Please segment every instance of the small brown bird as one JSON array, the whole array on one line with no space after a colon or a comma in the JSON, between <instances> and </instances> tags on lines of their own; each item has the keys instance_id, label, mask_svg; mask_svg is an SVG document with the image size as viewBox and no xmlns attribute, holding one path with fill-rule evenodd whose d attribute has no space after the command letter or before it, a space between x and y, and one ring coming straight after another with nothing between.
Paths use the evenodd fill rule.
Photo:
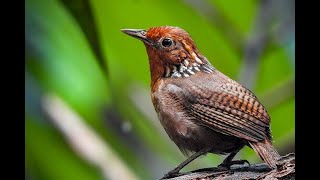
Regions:
<instances>
[{"instance_id":1,"label":"small brown bird","mask_svg":"<svg viewBox=\"0 0 320 180\"><path fill-rule=\"evenodd\" d=\"M229 169L231 165L247 162L246 160L231 161L235 155L246 145L250 147L272 168L276 168L276 163L280 156L271 143L272 139L270 131L270 118L266 110L253 93L237 82L231 79L213 67L207 59L199 52L189 34L181 28L166 26L154 27L147 30L127 29L121 31L142 41L145 45L148 54L151 76L151 93L152 101L161 123L168 135L184 154L188 152L196 152L164 177L170 177L178 174L181 169L196 158L207 153L224 154L230 154L218 167L225 167Z\"/></svg>"}]
</instances>

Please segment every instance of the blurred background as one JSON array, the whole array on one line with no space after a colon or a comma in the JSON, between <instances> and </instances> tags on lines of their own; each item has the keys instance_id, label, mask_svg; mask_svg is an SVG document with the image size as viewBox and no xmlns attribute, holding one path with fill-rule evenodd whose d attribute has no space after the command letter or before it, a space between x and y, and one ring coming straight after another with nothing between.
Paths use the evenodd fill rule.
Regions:
<instances>
[{"instance_id":1,"label":"blurred background","mask_svg":"<svg viewBox=\"0 0 320 180\"><path fill-rule=\"evenodd\" d=\"M271 127L275 146L282 155L294 151L295 113L295 21L295 0L244 0L240 1L228 0L125 0L114 1L105 0L25 0L25 7L25 180L50 180L135 179L157 179L186 159L165 133L158 120L152 105L150 95L150 76L146 51L141 42L120 32L122 28L146 29L150 27L164 25L178 26L189 32L201 53L209 59L212 65L225 74L243 84L254 92L267 109L271 117ZM210 154L199 158L187 166L183 171L216 166L226 157ZM244 148L235 158L246 159L253 163L262 162L251 148Z\"/></svg>"}]
</instances>

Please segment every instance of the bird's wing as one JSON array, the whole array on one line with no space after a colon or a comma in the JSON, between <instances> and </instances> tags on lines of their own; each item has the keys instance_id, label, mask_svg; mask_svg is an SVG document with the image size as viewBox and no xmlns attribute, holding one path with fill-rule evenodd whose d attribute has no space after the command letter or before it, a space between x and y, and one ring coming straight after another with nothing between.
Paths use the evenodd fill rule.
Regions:
<instances>
[{"instance_id":1,"label":"bird's wing","mask_svg":"<svg viewBox=\"0 0 320 180\"><path fill-rule=\"evenodd\" d=\"M184 108L189 111L189 115L193 116L199 124L210 128L218 132L228 135L243 138L255 142L267 138L271 139L271 136L269 127L270 119L264 107L252 93L241 85L233 83L229 83L213 88L202 86L198 86L194 85L184 89L184 91L174 93L180 93L180 97L183 94L185 100L183 104Z\"/></svg>"}]
</instances>

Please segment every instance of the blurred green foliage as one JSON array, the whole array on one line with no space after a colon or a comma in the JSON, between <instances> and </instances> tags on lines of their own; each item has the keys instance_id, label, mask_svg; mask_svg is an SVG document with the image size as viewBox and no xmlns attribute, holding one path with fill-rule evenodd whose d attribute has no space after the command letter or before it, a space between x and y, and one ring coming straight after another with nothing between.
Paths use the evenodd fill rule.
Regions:
<instances>
[{"instance_id":1,"label":"blurred green foliage","mask_svg":"<svg viewBox=\"0 0 320 180\"><path fill-rule=\"evenodd\" d=\"M125 0L117 1L95 0L87 1L25 0L25 40L26 58L25 113L26 175L32 179L58 180L69 179L103 179L101 172L76 154L71 148L61 133L52 123L42 109L42 97L47 93L55 93L60 97L92 127L118 154L140 179L158 178L167 171L185 159L165 134L159 123L145 114L141 109L145 109L144 105L150 105L149 85L150 81L147 55L142 43L121 33L121 28L148 28L154 26L167 25L178 26L188 31L196 43L199 49L211 62L215 67L233 79L237 79L243 63L243 51L246 39L250 38L261 2L253 0L236 1L230 0L216 0L204 1L220 16L231 32L240 36L232 40L219 24L192 7L188 1L170 0ZM252 89L261 100L270 103L266 105L272 119L272 130L276 147L281 150L294 143L294 86L290 86L290 82L294 82L294 36L290 36L290 43L280 43L273 38L271 30L266 46L259 59L255 84ZM205 158L199 158L185 169L191 169L218 165L223 158L216 155L209 155ZM260 160L251 149L247 148L238 155L243 159L256 162ZM141 93L141 102L140 109L131 97ZM124 131L122 127L125 123L130 125L129 132ZM274 93L286 96L280 100L274 97ZM242 41L240 49L236 42ZM287 33L292 33L290 28ZM284 86L288 88L278 88Z\"/></svg>"}]
</instances>

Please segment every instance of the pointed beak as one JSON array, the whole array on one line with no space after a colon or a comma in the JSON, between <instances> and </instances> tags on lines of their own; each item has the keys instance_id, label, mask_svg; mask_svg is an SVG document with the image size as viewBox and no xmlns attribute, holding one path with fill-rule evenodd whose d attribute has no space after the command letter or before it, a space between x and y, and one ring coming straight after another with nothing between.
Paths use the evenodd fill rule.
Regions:
<instances>
[{"instance_id":1,"label":"pointed beak","mask_svg":"<svg viewBox=\"0 0 320 180\"><path fill-rule=\"evenodd\" d=\"M154 45L154 43L148 39L147 39L146 35L146 31L142 29L121 29L122 32L128 35L138 39L150 45Z\"/></svg>"}]
</instances>

